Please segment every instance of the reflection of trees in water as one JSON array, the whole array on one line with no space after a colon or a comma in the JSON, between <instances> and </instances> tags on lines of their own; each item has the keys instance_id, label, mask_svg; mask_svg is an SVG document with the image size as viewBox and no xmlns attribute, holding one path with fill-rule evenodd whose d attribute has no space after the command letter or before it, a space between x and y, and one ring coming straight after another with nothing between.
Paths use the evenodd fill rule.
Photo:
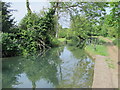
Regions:
<instances>
[{"instance_id":1,"label":"reflection of trees in water","mask_svg":"<svg viewBox=\"0 0 120 90\"><path fill-rule=\"evenodd\" d=\"M46 52L46 54L41 57L32 56L28 58L22 58L19 60L10 60L14 62L6 61L8 62L3 62L4 67L3 68L3 87L7 87L12 88L12 85L16 85L20 83L17 82L17 76L22 73L26 73L26 75L28 78L32 83L32 87L35 88L36 88L36 82L42 79L46 80L47 82L52 84L56 87L60 87L61 84L61 87L78 87L79 86L84 87L85 84L86 85L90 83L87 83L91 80L90 77L86 77L86 82L80 84L79 82L78 85L75 86L76 83L81 80L85 80L83 78L85 75L86 74L90 76L92 71L89 66L89 68L86 67L91 63L86 61L87 57L87 56L84 51L77 48L78 49L71 47L67 47L67 49L71 51L74 57L80 60L75 68L74 73L72 77L72 81L73 81L70 85L66 84L62 76L62 68L61 70L62 61L59 56L61 55L64 49L63 48L65 47L61 47L59 48L54 48ZM58 75L59 72L59 77ZM16 59L18 59L17 57ZM83 86L82 85L83 84L84 84Z\"/></svg>"},{"instance_id":2,"label":"reflection of trees in water","mask_svg":"<svg viewBox=\"0 0 120 90\"><path fill-rule=\"evenodd\" d=\"M67 49L70 50L75 58L83 60L83 59L87 59L87 55L84 50L85 49L80 49L73 46L67 46Z\"/></svg>"},{"instance_id":3,"label":"reflection of trees in water","mask_svg":"<svg viewBox=\"0 0 120 90\"><path fill-rule=\"evenodd\" d=\"M90 62L90 61L86 61L85 59L78 63L78 66L75 67L73 75L73 83L75 83L79 85L79 88L83 88L83 87L87 88L92 86L93 70L93 63ZM79 73L78 74L78 72L79 72ZM74 78L74 76L75 76L75 77ZM80 82L79 83L79 81L80 81Z\"/></svg>"},{"instance_id":4,"label":"reflection of trees in water","mask_svg":"<svg viewBox=\"0 0 120 90\"><path fill-rule=\"evenodd\" d=\"M49 83L53 83L53 85L57 85L58 84L57 71L58 73L57 68L57 66L60 65L61 61L59 57L60 53L61 52L63 48L54 48L49 51L42 57L30 56L32 57L23 58L20 60L13 60L15 61L11 60L12 61L14 62L6 61L8 62L3 62L4 67L3 68L3 87L7 87L12 88L12 85L16 85L20 83L17 82L17 76L20 74L25 72L28 78L32 83L34 89L36 86L36 82L40 80L41 79L45 79ZM17 58L16 58L14 59L19 59Z\"/></svg>"},{"instance_id":5,"label":"reflection of trees in water","mask_svg":"<svg viewBox=\"0 0 120 90\"><path fill-rule=\"evenodd\" d=\"M89 59L90 60L86 60L88 59L87 55L83 49L79 49L71 46L67 46L67 49L70 50L75 58L78 59L78 62L76 66L74 67L73 74L71 74L71 75L68 83L68 80L64 80L60 82L59 86L56 87L61 88L83 88L83 87L87 88L92 86L93 71L93 62Z\"/></svg>"},{"instance_id":6,"label":"reflection of trees in water","mask_svg":"<svg viewBox=\"0 0 120 90\"><path fill-rule=\"evenodd\" d=\"M44 78L46 80L49 82L53 82L53 84L56 84L57 82L56 74L57 70L54 64L49 64L48 61L41 60L40 62L36 60L37 61L29 61L29 63L25 63L25 65L24 70L27 76L34 86L33 86L35 89L35 84L34 83L39 80Z\"/></svg>"},{"instance_id":7,"label":"reflection of trees in water","mask_svg":"<svg viewBox=\"0 0 120 90\"><path fill-rule=\"evenodd\" d=\"M59 50L58 48L54 48L56 49L53 49L48 52L43 56L45 57L39 57L36 59L35 60L31 58L27 61L28 60L25 60L24 65L24 70L27 75L27 76L29 79L30 80L31 80L33 84L33 88L34 88L36 87L35 82L36 82L41 79L44 79L51 83L54 83L52 84L56 85L58 84L57 71L58 73L57 68L58 65L61 61L59 57L59 56L61 49Z\"/></svg>"},{"instance_id":8,"label":"reflection of trees in water","mask_svg":"<svg viewBox=\"0 0 120 90\"><path fill-rule=\"evenodd\" d=\"M2 63L2 72L3 70L2 75L2 87L5 88L12 88L12 85L16 85L19 84L17 80L17 76L21 73L23 72L22 64L21 64L20 60L15 60L19 58L12 58L11 57L12 61L4 60Z\"/></svg>"},{"instance_id":9,"label":"reflection of trees in water","mask_svg":"<svg viewBox=\"0 0 120 90\"><path fill-rule=\"evenodd\" d=\"M84 50L82 49L78 49L77 47L77 49L73 47L70 47L69 51L70 50L72 52L75 57L76 58L80 60L78 63L78 64L75 68L74 72L73 77L76 76L73 81L75 81L74 84L75 82L78 83L79 85L79 87L82 87L80 88L85 87L90 87L92 84L93 68L93 63L90 58L89 60L88 57ZM81 81L81 83L79 83L77 82Z\"/></svg>"}]
</instances>

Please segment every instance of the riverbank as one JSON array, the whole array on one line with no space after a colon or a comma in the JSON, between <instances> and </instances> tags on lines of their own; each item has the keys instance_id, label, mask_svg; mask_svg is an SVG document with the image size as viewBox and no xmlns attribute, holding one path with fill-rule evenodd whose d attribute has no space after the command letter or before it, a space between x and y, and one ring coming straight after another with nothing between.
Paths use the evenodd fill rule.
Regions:
<instances>
[{"instance_id":1,"label":"riverbank","mask_svg":"<svg viewBox=\"0 0 120 90\"><path fill-rule=\"evenodd\" d=\"M108 55L102 55L102 53L98 53L94 52L93 54L93 51L90 49L86 48L86 52L89 53L90 56L94 58L95 62L94 71L94 75L92 88L118 88L118 49L114 44L113 46L112 40L106 39L108 38L100 37L99 38L99 39L103 39L105 42L106 40L106 42L105 46L103 45L104 48L106 46L107 50L107 52L105 49L105 53L108 53ZM102 48L100 51L104 52L103 51Z\"/></svg>"}]
</instances>

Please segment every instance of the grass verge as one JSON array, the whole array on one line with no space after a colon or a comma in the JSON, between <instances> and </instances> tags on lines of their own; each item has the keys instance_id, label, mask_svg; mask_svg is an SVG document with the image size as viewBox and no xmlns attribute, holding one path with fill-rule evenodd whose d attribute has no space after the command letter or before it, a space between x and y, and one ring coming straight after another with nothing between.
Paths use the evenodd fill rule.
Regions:
<instances>
[{"instance_id":1,"label":"grass verge","mask_svg":"<svg viewBox=\"0 0 120 90\"><path fill-rule=\"evenodd\" d=\"M87 51L91 53L92 54L97 55L108 56L107 47L103 45L98 45L94 46L93 44L91 45L86 46L85 50L86 48L86 52Z\"/></svg>"},{"instance_id":2,"label":"grass verge","mask_svg":"<svg viewBox=\"0 0 120 90\"><path fill-rule=\"evenodd\" d=\"M58 41L62 42L66 41L66 38L58 38Z\"/></svg>"}]
</instances>

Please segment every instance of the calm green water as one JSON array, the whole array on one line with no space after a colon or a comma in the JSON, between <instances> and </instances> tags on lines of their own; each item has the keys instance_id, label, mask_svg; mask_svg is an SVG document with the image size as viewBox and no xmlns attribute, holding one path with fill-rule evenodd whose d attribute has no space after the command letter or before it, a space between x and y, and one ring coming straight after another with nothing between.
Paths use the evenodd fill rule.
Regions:
<instances>
[{"instance_id":1,"label":"calm green water","mask_svg":"<svg viewBox=\"0 0 120 90\"><path fill-rule=\"evenodd\" d=\"M2 61L3 67L3 82L2 84L3 88L88 88L92 86L93 72L93 68L94 64L93 60L88 57L88 56L84 51L74 47L70 46L65 46L63 47L53 48L41 56L32 56L27 58L19 57L15 57L3 59L3 63Z\"/></svg>"}]
</instances>

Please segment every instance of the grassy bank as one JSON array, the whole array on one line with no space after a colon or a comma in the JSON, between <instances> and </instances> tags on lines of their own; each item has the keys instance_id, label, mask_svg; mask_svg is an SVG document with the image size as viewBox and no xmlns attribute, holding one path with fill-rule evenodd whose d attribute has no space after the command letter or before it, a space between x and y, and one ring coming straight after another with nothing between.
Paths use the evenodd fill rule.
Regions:
<instances>
[{"instance_id":1,"label":"grassy bank","mask_svg":"<svg viewBox=\"0 0 120 90\"><path fill-rule=\"evenodd\" d=\"M107 47L103 45L96 45L96 46L92 44L87 46L86 46L85 50L93 55L97 55L108 56Z\"/></svg>"},{"instance_id":2,"label":"grassy bank","mask_svg":"<svg viewBox=\"0 0 120 90\"><path fill-rule=\"evenodd\" d=\"M62 46L64 44L74 45L76 43L72 41L72 39L69 40L65 38L58 38L58 40Z\"/></svg>"},{"instance_id":3,"label":"grassy bank","mask_svg":"<svg viewBox=\"0 0 120 90\"><path fill-rule=\"evenodd\" d=\"M91 45L87 45L85 49L87 53L88 52L92 57L96 57L94 56L97 55L106 56L106 59L105 60L109 68L110 68L114 69L115 67L114 63L113 65L113 61L110 57L109 59L109 53L107 49L107 47L105 43L109 42L108 41L107 39L111 40L113 43L115 39L116 40L115 38L110 38L112 39L106 38L106 39L103 37L95 37L98 38L100 41L104 42L104 43L100 45L96 45L92 44Z\"/></svg>"},{"instance_id":4,"label":"grassy bank","mask_svg":"<svg viewBox=\"0 0 120 90\"><path fill-rule=\"evenodd\" d=\"M67 41L66 40L66 38L58 38L58 41L63 42Z\"/></svg>"}]
</instances>

